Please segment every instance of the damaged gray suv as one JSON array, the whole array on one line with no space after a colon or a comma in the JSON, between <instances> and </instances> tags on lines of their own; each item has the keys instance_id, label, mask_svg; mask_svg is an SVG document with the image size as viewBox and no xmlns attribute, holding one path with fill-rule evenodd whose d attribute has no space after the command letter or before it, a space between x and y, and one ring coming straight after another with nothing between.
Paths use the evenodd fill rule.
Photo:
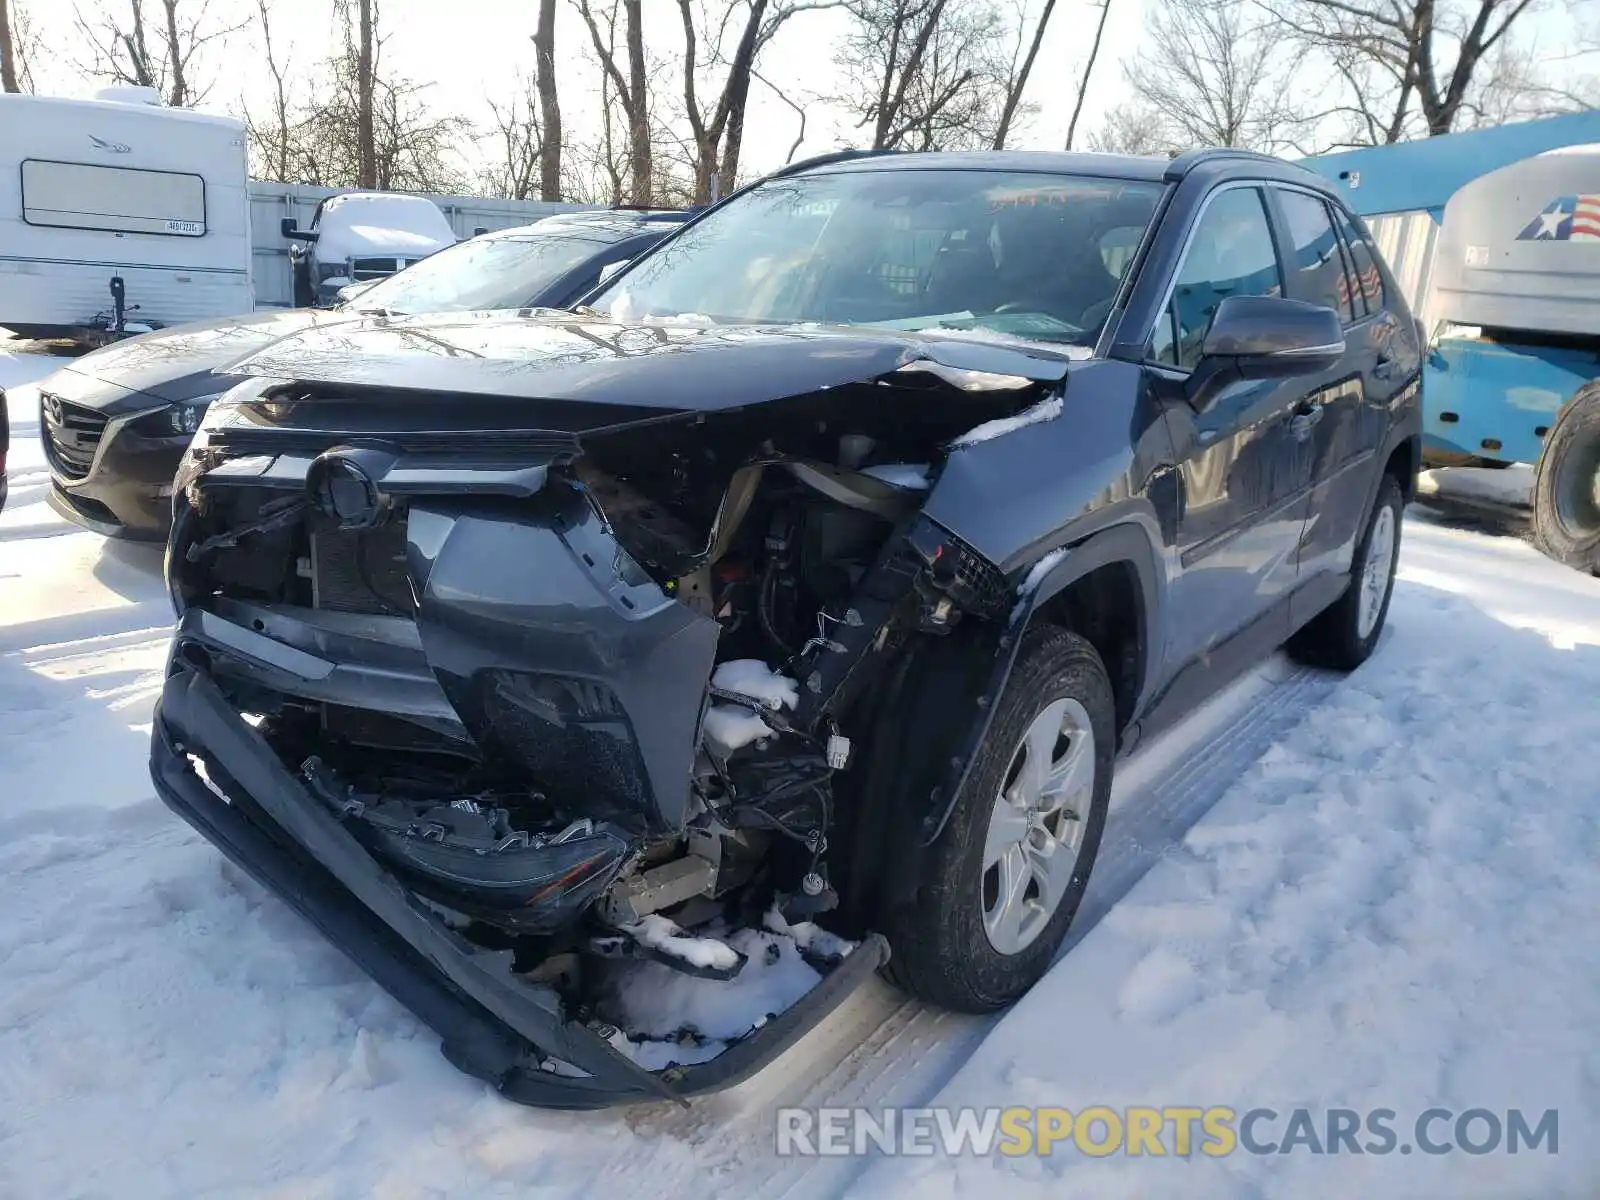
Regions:
<instances>
[{"instance_id":1,"label":"damaged gray suv","mask_svg":"<svg viewBox=\"0 0 1600 1200\"><path fill-rule=\"evenodd\" d=\"M450 1061L524 1103L584 1108L726 1087L776 1056L877 970L932 1004L984 1012L1014 1001L1048 969L1081 902L1103 833L1115 760L1282 644L1303 660L1348 671L1371 655L1383 627L1419 445L1419 331L1367 233L1319 177L1271 158L1218 150L1163 160L1056 154L833 155L763 179L695 218L572 312L370 321L305 331L227 368L246 379L213 405L177 477L167 576L179 618L152 738L152 776L170 806L322 931L438 1033Z\"/></svg>"}]
</instances>

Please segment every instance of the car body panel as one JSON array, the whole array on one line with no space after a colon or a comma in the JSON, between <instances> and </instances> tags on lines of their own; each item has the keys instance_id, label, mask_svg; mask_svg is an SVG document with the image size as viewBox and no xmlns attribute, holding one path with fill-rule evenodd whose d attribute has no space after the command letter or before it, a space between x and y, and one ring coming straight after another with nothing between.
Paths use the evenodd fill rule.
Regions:
<instances>
[{"instance_id":1,"label":"car body panel","mask_svg":"<svg viewBox=\"0 0 1600 1200\"><path fill-rule=\"evenodd\" d=\"M452 395L579 402L676 412L730 409L886 375L916 360L929 360L957 369L1015 375L1027 380L1052 381L1065 377L1069 356L1031 343L1004 345L937 334L904 334L860 328L741 326L688 324L630 325L599 319L578 322L568 314L545 310L448 321L435 318L374 319L335 330L314 330L268 347L234 366L236 374L392 392L446 392Z\"/></svg>"}]
</instances>

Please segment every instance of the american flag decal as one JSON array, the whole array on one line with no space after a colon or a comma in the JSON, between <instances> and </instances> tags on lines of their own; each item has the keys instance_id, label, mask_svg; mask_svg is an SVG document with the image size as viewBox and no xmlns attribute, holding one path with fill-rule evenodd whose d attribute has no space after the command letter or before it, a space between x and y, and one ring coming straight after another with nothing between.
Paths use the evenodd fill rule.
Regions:
<instances>
[{"instance_id":1,"label":"american flag decal","mask_svg":"<svg viewBox=\"0 0 1600 1200\"><path fill-rule=\"evenodd\" d=\"M1555 198L1518 235L1517 240L1600 241L1600 194L1582 194Z\"/></svg>"}]
</instances>

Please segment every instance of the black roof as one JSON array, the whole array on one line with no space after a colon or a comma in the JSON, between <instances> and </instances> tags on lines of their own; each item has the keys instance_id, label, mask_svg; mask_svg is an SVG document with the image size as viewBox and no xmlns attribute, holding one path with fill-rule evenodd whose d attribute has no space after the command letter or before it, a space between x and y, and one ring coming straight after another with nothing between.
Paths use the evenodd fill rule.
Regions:
<instances>
[{"instance_id":1,"label":"black roof","mask_svg":"<svg viewBox=\"0 0 1600 1200\"><path fill-rule=\"evenodd\" d=\"M1229 166L1249 164L1253 174L1298 180L1319 185L1327 183L1321 175L1288 160L1244 150L1219 148L1187 151L1174 157L1142 156L1088 152L1031 151L1022 150L950 152L843 151L803 161L774 173L778 177L803 173L921 169L1028 172L1089 175L1148 182L1176 182L1200 167L1224 170Z\"/></svg>"}]
</instances>

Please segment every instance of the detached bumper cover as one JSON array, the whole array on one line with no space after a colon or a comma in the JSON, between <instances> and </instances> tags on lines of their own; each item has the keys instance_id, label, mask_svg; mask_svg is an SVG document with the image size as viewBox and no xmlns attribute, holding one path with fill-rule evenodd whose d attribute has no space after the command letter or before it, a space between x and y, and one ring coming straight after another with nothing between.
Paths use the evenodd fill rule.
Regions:
<instances>
[{"instance_id":1,"label":"detached bumper cover","mask_svg":"<svg viewBox=\"0 0 1600 1200\"><path fill-rule=\"evenodd\" d=\"M225 854L295 909L442 1038L444 1055L459 1069L494 1086L512 1101L544 1107L586 1109L716 1091L742 1081L792 1045L888 959L888 946L878 934L869 936L804 999L708 1063L648 1073L586 1026L565 1020L553 995L525 985L510 974L509 954L486 951L462 940L415 900L293 776L257 732L241 719L211 681L191 667L176 662L157 707L152 743L151 777L165 802ZM588 1073L585 1077L560 1076L538 1068L545 1056L560 1058ZM191 751L206 761L213 782L229 795L226 801L200 777L187 756Z\"/></svg>"}]
</instances>

